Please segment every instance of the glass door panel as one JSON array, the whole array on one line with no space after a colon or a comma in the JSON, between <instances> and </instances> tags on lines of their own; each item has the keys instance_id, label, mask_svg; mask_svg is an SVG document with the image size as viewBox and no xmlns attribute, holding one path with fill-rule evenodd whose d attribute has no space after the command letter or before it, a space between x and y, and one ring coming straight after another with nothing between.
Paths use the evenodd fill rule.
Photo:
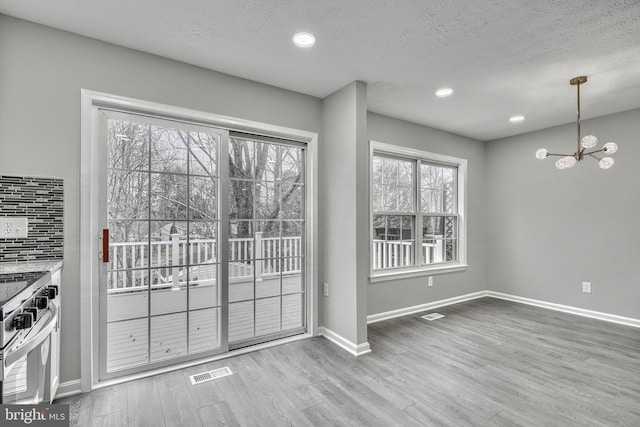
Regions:
<instances>
[{"instance_id":1,"label":"glass door panel","mask_svg":"<svg viewBox=\"0 0 640 427\"><path fill-rule=\"evenodd\" d=\"M107 139L106 204L106 223L110 233L109 251L110 259L105 270L101 299L102 326L100 371L102 379L147 368L152 364L205 352L220 351L222 346L221 297L218 246L219 225L218 196L220 182L218 161L222 132L193 125L105 110Z\"/></svg>"},{"instance_id":2,"label":"glass door panel","mask_svg":"<svg viewBox=\"0 0 640 427\"><path fill-rule=\"evenodd\" d=\"M229 279L229 347L239 347L244 345L268 340L298 332L304 327L304 290L303 281L304 237L304 149L280 143L242 137L229 137Z\"/></svg>"}]
</instances>

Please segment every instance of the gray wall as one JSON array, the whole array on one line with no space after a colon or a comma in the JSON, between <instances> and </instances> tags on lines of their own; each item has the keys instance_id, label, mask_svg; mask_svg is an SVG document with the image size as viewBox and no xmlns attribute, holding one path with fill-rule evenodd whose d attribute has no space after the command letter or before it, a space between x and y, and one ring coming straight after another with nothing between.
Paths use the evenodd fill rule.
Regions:
<instances>
[{"instance_id":1,"label":"gray wall","mask_svg":"<svg viewBox=\"0 0 640 427\"><path fill-rule=\"evenodd\" d=\"M375 114L368 113L368 139L390 144L412 148L435 153L468 159L467 200L467 258L469 266L466 271L434 275L434 287L427 287L427 278L423 276L416 278L378 282L369 285L368 296L368 315L422 304L487 289L486 212L486 194L485 147L484 143L431 128Z\"/></svg>"},{"instance_id":2,"label":"gray wall","mask_svg":"<svg viewBox=\"0 0 640 427\"><path fill-rule=\"evenodd\" d=\"M358 345L367 342L366 325L366 308L368 252L368 179L366 85L361 82L354 82L323 99L323 143L320 147L320 192L319 209L323 267L320 277L320 283L327 282L330 288L329 297L319 296L322 302L320 324Z\"/></svg>"},{"instance_id":3,"label":"gray wall","mask_svg":"<svg viewBox=\"0 0 640 427\"><path fill-rule=\"evenodd\" d=\"M62 342L64 350L61 365L62 382L78 379L80 375L80 285L79 281L80 191L80 89L83 88L295 128L317 132L321 129L322 104L319 99L213 72L207 70L0 15L0 174L9 175L44 176L64 178L65 205Z\"/></svg>"},{"instance_id":4,"label":"gray wall","mask_svg":"<svg viewBox=\"0 0 640 427\"><path fill-rule=\"evenodd\" d=\"M611 156L617 161L610 170L601 170L595 160L587 158L572 169L561 171L555 168L555 157L537 161L534 155L537 148L546 148L553 152L574 152L576 147L575 125L567 125L491 142L487 146L487 173L489 229L488 252L489 290L640 319L640 283L638 269L640 258L640 229L638 222L640 207L640 179L638 173L640 157L640 109L582 121L582 135L595 134L600 140L599 147L610 140L619 144L619 151ZM582 294L582 281L592 281L593 294Z\"/></svg>"}]
</instances>

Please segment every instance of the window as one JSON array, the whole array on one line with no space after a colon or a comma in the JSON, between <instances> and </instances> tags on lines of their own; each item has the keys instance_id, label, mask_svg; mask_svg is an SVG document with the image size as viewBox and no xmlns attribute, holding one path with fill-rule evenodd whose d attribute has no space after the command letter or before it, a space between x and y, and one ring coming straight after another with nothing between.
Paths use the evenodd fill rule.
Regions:
<instances>
[{"instance_id":1,"label":"window","mask_svg":"<svg viewBox=\"0 0 640 427\"><path fill-rule=\"evenodd\" d=\"M400 275L408 276L460 270L466 267L466 250L464 214L464 200L466 169L466 160L371 141L371 233L372 246L371 263L371 281Z\"/></svg>"}]
</instances>

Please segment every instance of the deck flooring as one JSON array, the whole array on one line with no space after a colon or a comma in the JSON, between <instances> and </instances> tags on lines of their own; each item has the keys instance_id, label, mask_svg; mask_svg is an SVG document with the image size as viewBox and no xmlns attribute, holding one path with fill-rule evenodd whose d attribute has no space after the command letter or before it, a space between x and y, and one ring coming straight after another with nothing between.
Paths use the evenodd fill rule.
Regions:
<instances>
[{"instance_id":1,"label":"deck flooring","mask_svg":"<svg viewBox=\"0 0 640 427\"><path fill-rule=\"evenodd\" d=\"M194 286L174 291L167 289L148 292L133 292L113 293L108 295L107 354L107 370L111 371L217 349L220 345L218 291L214 281L206 285ZM303 327L303 293L279 294L280 290L292 292L300 291L300 275L283 277L281 286L280 278L263 280L255 285L255 297L253 281L238 281L230 285L229 324L229 342L234 343ZM146 316L150 311L150 321Z\"/></svg>"},{"instance_id":2,"label":"deck flooring","mask_svg":"<svg viewBox=\"0 0 640 427\"><path fill-rule=\"evenodd\" d=\"M56 402L70 404L71 425L92 426L321 426L640 426L640 329L490 298L483 298L437 309L446 317L430 322L420 318L421 313L369 325L369 339L373 352L357 359L323 338L312 338L177 371L96 390L90 393L61 399ZM188 375L229 365L234 374L217 380L191 386Z\"/></svg>"}]
</instances>

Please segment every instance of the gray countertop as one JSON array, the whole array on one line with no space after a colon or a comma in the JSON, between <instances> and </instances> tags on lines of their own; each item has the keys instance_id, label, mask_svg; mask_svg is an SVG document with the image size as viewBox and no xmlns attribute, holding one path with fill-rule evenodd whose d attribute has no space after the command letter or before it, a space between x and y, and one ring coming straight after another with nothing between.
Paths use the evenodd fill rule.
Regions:
<instances>
[{"instance_id":1,"label":"gray countertop","mask_svg":"<svg viewBox=\"0 0 640 427\"><path fill-rule=\"evenodd\" d=\"M0 274L22 273L27 272L47 271L54 272L62 268L63 264L63 260L54 260L50 261L39 261L17 262L0 262Z\"/></svg>"}]
</instances>

